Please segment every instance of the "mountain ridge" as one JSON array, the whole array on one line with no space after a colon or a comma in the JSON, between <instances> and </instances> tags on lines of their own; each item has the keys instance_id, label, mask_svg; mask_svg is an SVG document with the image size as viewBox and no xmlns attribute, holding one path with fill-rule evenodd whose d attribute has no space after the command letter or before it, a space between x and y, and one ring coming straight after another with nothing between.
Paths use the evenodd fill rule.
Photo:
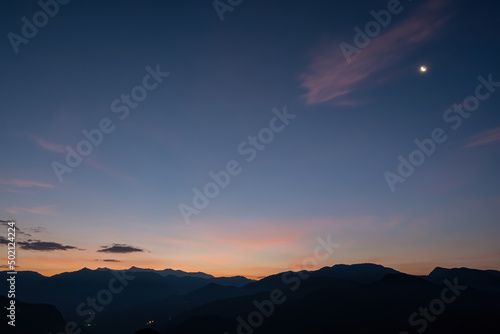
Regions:
<instances>
[{"instance_id":1,"label":"mountain ridge","mask_svg":"<svg viewBox=\"0 0 500 334\"><path fill-rule=\"evenodd\" d=\"M25 270L17 271L17 273L32 274L34 277L39 276L39 278L48 278L64 274L79 272L112 271L119 272L123 271L138 272L150 272L157 273L163 276L192 277L207 278L244 278L253 281L259 281L263 279L282 274L286 272L299 272L305 270L293 271L289 270L284 272L280 272L261 277L260 279L252 279L243 275L223 276L217 276L199 271L197 272L187 272L182 270L169 268L161 269L142 268L134 266L129 267L131 268L119 269L113 269L105 267L99 267L95 269L91 269L86 267L73 271L67 271L47 276L32 270ZM464 267L456 267L448 268L437 266L430 271L427 275L408 274L379 264L362 262L361 263L345 264L337 264L330 266L325 266L315 270L311 270L308 272L326 271L335 270L340 272L341 269L350 268L350 269L363 267L373 269L383 269L393 273L401 273L414 276L422 277L426 277L439 272L455 270L468 270L485 272L500 278L500 270L490 269L479 269ZM0 271L0 273L6 273L10 271L4 270L5 271Z\"/></svg>"},{"instance_id":2,"label":"mountain ridge","mask_svg":"<svg viewBox=\"0 0 500 334\"><path fill-rule=\"evenodd\" d=\"M470 287L458 301L459 310L475 311L469 309L471 304L485 301L483 312L496 312L494 302L500 299L500 272L496 271L465 268L447 268L437 267L425 276L410 275L381 265L366 263L349 265L333 265L310 271L287 271L267 276L259 280L251 280L242 276L205 278L193 276L162 275L162 271L132 267L124 271L105 268L91 269L85 268L72 272L66 272L47 277L31 271L18 272L16 297L21 301L34 304L41 303L52 305L68 320L77 321L80 326L85 326L86 319L92 318L87 312L82 316L77 306L92 298L104 301L98 296L108 289L112 300L97 311L92 323L100 324L91 332L97 334L126 332L132 328L138 330L151 320L155 320L154 325L147 325L165 333L194 333L199 329L198 322L217 328L227 331L236 328L236 316L246 316L255 310L254 303L269 299L272 291L280 291L286 296L287 304L277 309L277 316L270 321L266 333L278 329L278 319L286 319L286 311L293 315L312 307L319 313L325 312L313 304L317 301L330 311L345 315L336 320L346 324L353 319L339 306L344 305L352 311L368 309L361 304L368 302L374 309L379 304L391 308L390 302L398 304L397 313L407 317L421 306L440 295L440 291L448 284L466 285ZM299 322L296 328L290 326L287 330L291 333L306 325ZM6 290L6 282L0 281L0 295ZM476 312L475 317L481 320L481 315ZM405 325L405 319L400 320L400 324ZM384 330L395 329L384 326ZM328 303L330 297L332 304Z\"/></svg>"}]
</instances>

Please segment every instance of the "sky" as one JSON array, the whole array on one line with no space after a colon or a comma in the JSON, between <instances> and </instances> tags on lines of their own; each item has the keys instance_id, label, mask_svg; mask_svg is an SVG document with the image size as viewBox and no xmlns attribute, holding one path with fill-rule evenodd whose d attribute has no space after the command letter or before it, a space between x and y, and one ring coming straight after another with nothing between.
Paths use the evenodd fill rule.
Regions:
<instances>
[{"instance_id":1,"label":"sky","mask_svg":"<svg viewBox=\"0 0 500 334\"><path fill-rule=\"evenodd\" d=\"M243 275L256 278L287 270L312 269L343 263L376 263L412 274L426 274L437 266L500 270L500 113L500 23L497 19L500 6L494 1L451 0L413 1L236 1L9 1L5 1L0 16L1 117L0 122L0 220L16 220L16 270L33 270L48 275L85 268L168 268L209 273L218 276ZM7 265L7 226L3 223L0 239L2 269ZM337 246L328 256L317 257L316 248L327 241Z\"/></svg>"}]
</instances>

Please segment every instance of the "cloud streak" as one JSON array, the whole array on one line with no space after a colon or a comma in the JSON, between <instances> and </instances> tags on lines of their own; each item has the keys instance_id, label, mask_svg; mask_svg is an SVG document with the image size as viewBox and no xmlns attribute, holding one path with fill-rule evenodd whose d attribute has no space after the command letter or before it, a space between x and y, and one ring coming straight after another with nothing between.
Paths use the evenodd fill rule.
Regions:
<instances>
[{"instance_id":1,"label":"cloud streak","mask_svg":"<svg viewBox=\"0 0 500 334\"><path fill-rule=\"evenodd\" d=\"M464 148L469 148L486 145L492 143L499 141L500 141L500 127L497 127L497 128L486 130L479 133L470 137L467 139L467 143Z\"/></svg>"},{"instance_id":2,"label":"cloud streak","mask_svg":"<svg viewBox=\"0 0 500 334\"><path fill-rule=\"evenodd\" d=\"M138 248L124 244L116 244L116 243L111 246L101 246L102 249L101 249L96 252L116 253L125 253L142 252L145 250Z\"/></svg>"},{"instance_id":3,"label":"cloud streak","mask_svg":"<svg viewBox=\"0 0 500 334\"><path fill-rule=\"evenodd\" d=\"M39 137L32 135L29 137L41 148L47 151L52 153L56 153L61 155L66 156L67 152L64 146L60 145ZM83 162L91 167L111 175L117 177L124 179L128 181L134 181L131 177L124 174L111 169L104 166L91 157L84 157Z\"/></svg>"},{"instance_id":4,"label":"cloud streak","mask_svg":"<svg viewBox=\"0 0 500 334\"><path fill-rule=\"evenodd\" d=\"M56 216L57 212L53 209L55 205L49 205L47 206L42 206L30 208L12 207L6 208L5 211L11 214L17 214L20 212L24 212L43 215Z\"/></svg>"},{"instance_id":5,"label":"cloud streak","mask_svg":"<svg viewBox=\"0 0 500 334\"><path fill-rule=\"evenodd\" d=\"M35 136L31 136L32 140L40 147L45 150L53 153L57 153L62 154L66 153L64 146L54 143L39 137Z\"/></svg>"},{"instance_id":6,"label":"cloud streak","mask_svg":"<svg viewBox=\"0 0 500 334\"><path fill-rule=\"evenodd\" d=\"M39 226L37 227L32 227L28 228L28 232L29 231L33 233L43 233L47 232L47 228Z\"/></svg>"},{"instance_id":7,"label":"cloud streak","mask_svg":"<svg viewBox=\"0 0 500 334\"><path fill-rule=\"evenodd\" d=\"M398 63L410 52L423 43L432 39L442 30L453 15L447 9L450 0L433 0L427 2L420 7L407 19L393 28L382 34L373 38L369 44L353 57L351 63L347 62L337 44L332 44L326 49L322 49L309 66L306 72L300 76L302 88L308 90L304 96L307 105L312 105L330 101L337 105L351 105L355 103L345 97L370 81L375 81L375 76Z\"/></svg>"},{"instance_id":8,"label":"cloud streak","mask_svg":"<svg viewBox=\"0 0 500 334\"><path fill-rule=\"evenodd\" d=\"M30 239L24 242L17 242L17 245L19 245L21 249L27 250L38 251L48 251L65 250L63 251L74 249L79 249L76 247L67 245L63 245L59 243L53 242L47 242L39 240L32 240Z\"/></svg>"},{"instance_id":9,"label":"cloud streak","mask_svg":"<svg viewBox=\"0 0 500 334\"><path fill-rule=\"evenodd\" d=\"M15 228L16 229L15 231L17 235L21 235L29 237L31 237L31 234L26 232L22 231L18 225L16 225ZM6 221L0 220L0 223L2 223L6 226L10 226L7 224L11 221ZM1 241L0 244L2 243ZM0 238L1 240L1 236Z\"/></svg>"},{"instance_id":10,"label":"cloud streak","mask_svg":"<svg viewBox=\"0 0 500 334\"><path fill-rule=\"evenodd\" d=\"M4 179L0 179L0 185L5 185L23 188L37 187L44 188L55 188L55 186L51 184L41 182L33 180L21 179L10 179L8 180Z\"/></svg>"}]
</instances>

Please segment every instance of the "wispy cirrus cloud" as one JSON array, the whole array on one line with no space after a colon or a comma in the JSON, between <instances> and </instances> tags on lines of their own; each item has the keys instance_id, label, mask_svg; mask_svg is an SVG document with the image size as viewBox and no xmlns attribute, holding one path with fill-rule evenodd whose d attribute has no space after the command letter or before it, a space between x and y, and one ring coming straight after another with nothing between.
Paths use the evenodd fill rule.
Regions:
<instances>
[{"instance_id":1,"label":"wispy cirrus cloud","mask_svg":"<svg viewBox=\"0 0 500 334\"><path fill-rule=\"evenodd\" d=\"M145 250L128 245L124 244L116 244L116 243L110 246L101 246L102 249L101 249L96 252L116 253L125 253L142 252Z\"/></svg>"},{"instance_id":2,"label":"wispy cirrus cloud","mask_svg":"<svg viewBox=\"0 0 500 334\"><path fill-rule=\"evenodd\" d=\"M46 150L53 153L58 153L62 154L66 153L64 146L39 137L37 136L32 135L31 138L37 145L45 150Z\"/></svg>"},{"instance_id":3,"label":"wispy cirrus cloud","mask_svg":"<svg viewBox=\"0 0 500 334\"><path fill-rule=\"evenodd\" d=\"M413 14L401 23L373 38L370 43L358 53L352 57L352 61L348 64L337 43L332 43L327 47L322 49L310 64L306 72L300 76L302 88L307 90L304 96L308 105L312 105L330 101L337 105L351 105L355 103L345 97L367 83L376 81L376 76L399 62L418 46L436 37L438 33L442 31L446 24L453 16L449 9L450 0L429 0L418 8Z\"/></svg>"},{"instance_id":4,"label":"wispy cirrus cloud","mask_svg":"<svg viewBox=\"0 0 500 334\"><path fill-rule=\"evenodd\" d=\"M39 227L31 227L27 229L29 232L36 233L45 233L47 232L47 228L38 226Z\"/></svg>"},{"instance_id":5,"label":"wispy cirrus cloud","mask_svg":"<svg viewBox=\"0 0 500 334\"><path fill-rule=\"evenodd\" d=\"M8 265L0 265L0 269L10 269L12 268ZM22 266L17 265L14 267L19 268Z\"/></svg>"},{"instance_id":6,"label":"wispy cirrus cloud","mask_svg":"<svg viewBox=\"0 0 500 334\"><path fill-rule=\"evenodd\" d=\"M67 153L65 146L58 144L37 136L31 135L29 137L41 148L52 153L56 153L65 156ZM128 181L134 181L131 177L127 175L111 169L106 167L97 161L93 158L89 156L84 158L83 162L91 167L111 175L120 178L124 179Z\"/></svg>"},{"instance_id":7,"label":"wispy cirrus cloud","mask_svg":"<svg viewBox=\"0 0 500 334\"><path fill-rule=\"evenodd\" d=\"M29 233L25 233L27 232L22 231L18 225L16 225L15 228L16 229L15 231L18 236L20 235L28 237L29 237L33 236ZM0 220L0 224L1 223L7 227L10 222L11 221L6 221ZM2 240L1 242L2 237L0 237L0 244L2 244Z\"/></svg>"},{"instance_id":8,"label":"wispy cirrus cloud","mask_svg":"<svg viewBox=\"0 0 500 334\"><path fill-rule=\"evenodd\" d=\"M32 237L32 234L45 233L47 233L47 229L44 227L29 227L21 229L18 224L14 227L16 228L16 233L19 237L19 235L26 237ZM4 225L8 225L8 221L0 221L2 223L4 223Z\"/></svg>"},{"instance_id":9,"label":"wispy cirrus cloud","mask_svg":"<svg viewBox=\"0 0 500 334\"><path fill-rule=\"evenodd\" d=\"M104 166L97 161L91 157L88 157L84 159L85 163L90 166L105 173L124 180L132 182L134 181L134 179L128 175L125 174L115 170L109 168Z\"/></svg>"},{"instance_id":10,"label":"wispy cirrus cloud","mask_svg":"<svg viewBox=\"0 0 500 334\"><path fill-rule=\"evenodd\" d=\"M303 237L308 229L304 225L296 223L290 224L284 230L282 224L269 221L263 221L262 220L249 222L245 221L240 221L232 223L238 225L240 229L234 229L226 227L231 223L226 221L223 223L220 222L198 228L201 236L206 240L210 240L211 244L223 245L244 251L261 251L265 249L273 249L293 245L298 246L299 244L303 245L307 243L307 238ZM324 225L328 223L321 221L315 222L313 224Z\"/></svg>"},{"instance_id":11,"label":"wispy cirrus cloud","mask_svg":"<svg viewBox=\"0 0 500 334\"><path fill-rule=\"evenodd\" d=\"M58 213L54 210L55 205L49 205L47 206L42 206L30 208L14 207L10 207L5 209L5 211L11 214L17 214L20 212L24 212L36 214L54 216L58 215Z\"/></svg>"},{"instance_id":12,"label":"wispy cirrus cloud","mask_svg":"<svg viewBox=\"0 0 500 334\"><path fill-rule=\"evenodd\" d=\"M23 179L0 179L0 185L4 185L17 187L24 188L36 187L45 188L55 188L55 186L51 184L41 182L33 180Z\"/></svg>"},{"instance_id":13,"label":"wispy cirrus cloud","mask_svg":"<svg viewBox=\"0 0 500 334\"><path fill-rule=\"evenodd\" d=\"M476 134L470 137L466 140L467 142L464 147L464 148L468 148L486 145L492 143L500 141L500 127L499 127L491 129L487 130L486 130Z\"/></svg>"}]
</instances>

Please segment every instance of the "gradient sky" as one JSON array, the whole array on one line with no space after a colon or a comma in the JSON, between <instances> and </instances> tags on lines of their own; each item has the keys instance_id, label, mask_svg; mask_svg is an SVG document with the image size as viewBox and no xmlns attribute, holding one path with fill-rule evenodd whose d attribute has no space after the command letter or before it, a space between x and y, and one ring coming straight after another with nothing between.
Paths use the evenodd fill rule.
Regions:
<instances>
[{"instance_id":1,"label":"gradient sky","mask_svg":"<svg viewBox=\"0 0 500 334\"><path fill-rule=\"evenodd\" d=\"M500 83L500 26L497 1L401 1L400 10L348 63L339 46L343 42L354 46L355 26L364 31L366 24L374 19L370 12L385 9L391 1L284 1L244 0L220 19L211 1L70 1L15 52L8 33L22 35L23 16L33 23L33 15L42 9L35 1L4 1L0 22L1 115L0 218L17 220L18 270L34 270L46 275L88 267L127 268L131 266L202 271L216 275L243 275L254 277L300 268L303 260L313 255L317 237L330 236L340 247L317 267L345 263L374 262L413 274L426 274L436 266L500 269L500 88L493 92L455 130L444 118L448 109L461 104L480 86L479 76ZM181 203L192 206L193 188L202 189L211 179L208 172L224 170L231 160L237 161L242 171L187 224L178 208ZM435 128L441 128L448 138L402 183L397 183L392 192L383 174L387 171L397 173L400 155L407 159L416 146L413 140L430 138ZM66 145L74 149L85 138L81 131L95 129L107 117L115 127L71 173L65 173L61 183L53 170L53 161L65 163ZM123 112L113 112L111 103L142 83L148 67L170 73L122 120ZM249 154L239 154L238 147L251 136L256 136L285 106L288 113L296 116L248 163ZM2 244L1 264L5 265L7 248ZM3 226L0 241L4 244L8 229ZM421 65L429 67L425 73L418 72Z\"/></svg>"}]
</instances>

